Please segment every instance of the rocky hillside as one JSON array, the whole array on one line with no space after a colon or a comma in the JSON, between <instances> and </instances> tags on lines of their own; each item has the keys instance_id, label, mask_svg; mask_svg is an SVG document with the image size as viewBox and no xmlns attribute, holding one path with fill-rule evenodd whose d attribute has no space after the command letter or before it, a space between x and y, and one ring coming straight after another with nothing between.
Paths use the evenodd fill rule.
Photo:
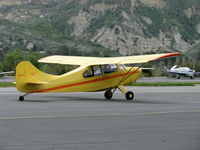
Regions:
<instances>
[{"instance_id":1,"label":"rocky hillside","mask_svg":"<svg viewBox=\"0 0 200 150\"><path fill-rule=\"evenodd\" d=\"M28 51L36 51L47 52L48 54L59 53L73 55L100 55L100 56L141 54L146 53L164 52L174 50L185 52L194 47L196 48L200 41L200 0L111 0L0 0L0 49L1 57L6 52L18 48Z\"/></svg>"}]
</instances>

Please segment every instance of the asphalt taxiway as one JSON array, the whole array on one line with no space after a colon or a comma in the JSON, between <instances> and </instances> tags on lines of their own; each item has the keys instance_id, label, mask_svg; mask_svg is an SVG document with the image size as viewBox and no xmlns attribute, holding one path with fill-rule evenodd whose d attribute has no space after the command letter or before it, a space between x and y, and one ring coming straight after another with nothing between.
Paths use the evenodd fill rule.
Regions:
<instances>
[{"instance_id":1,"label":"asphalt taxiway","mask_svg":"<svg viewBox=\"0 0 200 150\"><path fill-rule=\"evenodd\" d=\"M200 150L200 86L193 86L191 87L128 87L128 89L134 91L135 95L135 100L131 101L126 101L124 95L117 91L114 95L112 100L104 100L103 92L85 93L68 93L46 94L34 94L26 96L24 103L17 100L21 94L14 88L0 88L0 150L77 150L128 150L132 149L139 150L153 150L157 149L162 150Z\"/></svg>"}]
</instances>

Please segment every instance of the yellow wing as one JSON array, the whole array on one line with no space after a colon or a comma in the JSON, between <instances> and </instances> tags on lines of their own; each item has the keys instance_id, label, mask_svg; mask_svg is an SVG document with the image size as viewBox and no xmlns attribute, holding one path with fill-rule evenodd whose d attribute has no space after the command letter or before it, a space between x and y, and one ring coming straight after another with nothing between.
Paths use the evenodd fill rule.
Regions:
<instances>
[{"instance_id":1,"label":"yellow wing","mask_svg":"<svg viewBox=\"0 0 200 150\"><path fill-rule=\"evenodd\" d=\"M169 57L180 55L180 53L163 53L161 54L140 55L134 56L114 57L93 57L75 56L68 56L54 55L43 58L39 60L38 61L38 62L47 63L66 64L67 65L78 65L83 66L81 65L87 66L94 65L113 64L132 64L145 63L156 60Z\"/></svg>"},{"instance_id":2,"label":"yellow wing","mask_svg":"<svg viewBox=\"0 0 200 150\"><path fill-rule=\"evenodd\" d=\"M99 57L91 57L75 56L67 56L57 55L54 55L50 56L43 58L39 60L38 61L38 62L47 63L63 64L72 65L81 65L90 63L95 61L99 59Z\"/></svg>"}]
</instances>

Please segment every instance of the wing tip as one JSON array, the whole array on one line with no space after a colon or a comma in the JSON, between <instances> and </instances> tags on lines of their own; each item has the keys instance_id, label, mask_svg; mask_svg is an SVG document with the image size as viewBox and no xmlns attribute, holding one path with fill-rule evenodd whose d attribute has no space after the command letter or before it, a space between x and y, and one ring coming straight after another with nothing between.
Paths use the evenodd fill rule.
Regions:
<instances>
[{"instance_id":1,"label":"wing tip","mask_svg":"<svg viewBox=\"0 0 200 150\"><path fill-rule=\"evenodd\" d=\"M155 60L161 59L169 57L172 57L177 56L182 54L178 52L173 52L175 53L167 53L159 57L152 60L152 61Z\"/></svg>"}]
</instances>

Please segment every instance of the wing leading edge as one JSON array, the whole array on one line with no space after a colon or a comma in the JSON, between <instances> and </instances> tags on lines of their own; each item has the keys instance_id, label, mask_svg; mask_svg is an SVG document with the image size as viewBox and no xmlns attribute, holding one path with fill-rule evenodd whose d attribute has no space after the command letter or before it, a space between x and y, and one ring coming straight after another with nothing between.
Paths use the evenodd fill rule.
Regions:
<instances>
[{"instance_id":1,"label":"wing leading edge","mask_svg":"<svg viewBox=\"0 0 200 150\"><path fill-rule=\"evenodd\" d=\"M114 57L93 57L75 56L70 56L54 55L42 58L43 59L38 60L38 62L45 63L66 64L64 65L77 65L84 66L96 65L111 64L131 64L146 63L152 61L154 61L160 59L181 55L181 53L163 53L161 54L156 54L142 55L132 56Z\"/></svg>"}]
</instances>

